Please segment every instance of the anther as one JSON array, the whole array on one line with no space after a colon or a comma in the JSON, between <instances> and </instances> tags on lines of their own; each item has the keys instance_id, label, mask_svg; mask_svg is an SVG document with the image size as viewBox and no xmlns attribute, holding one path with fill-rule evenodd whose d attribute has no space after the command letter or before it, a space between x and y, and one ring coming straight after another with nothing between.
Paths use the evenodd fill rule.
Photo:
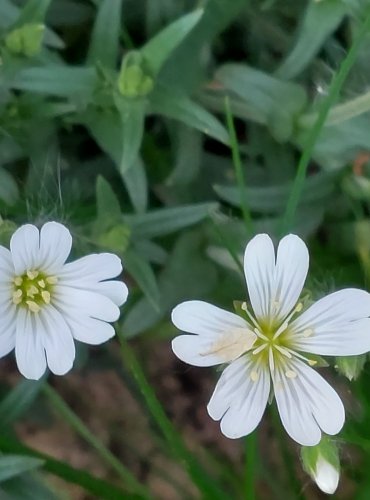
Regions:
<instances>
[{"instance_id":1,"label":"anther","mask_svg":"<svg viewBox=\"0 0 370 500\"><path fill-rule=\"evenodd\" d=\"M33 298L34 296L35 295L39 293L39 291L37 287L33 285L31 285L27 290L27 296Z\"/></svg>"},{"instance_id":2,"label":"anther","mask_svg":"<svg viewBox=\"0 0 370 500\"><path fill-rule=\"evenodd\" d=\"M247 311L248 307L246 302L243 302L241 306L241 309L245 311Z\"/></svg>"},{"instance_id":3,"label":"anther","mask_svg":"<svg viewBox=\"0 0 370 500\"><path fill-rule=\"evenodd\" d=\"M18 305L22 300L22 290L19 289L14 292L13 293L12 298L12 302L16 305Z\"/></svg>"},{"instance_id":4,"label":"anther","mask_svg":"<svg viewBox=\"0 0 370 500\"><path fill-rule=\"evenodd\" d=\"M295 312L301 312L303 308L303 305L300 301L300 304L299 302L295 308Z\"/></svg>"},{"instance_id":5,"label":"anther","mask_svg":"<svg viewBox=\"0 0 370 500\"><path fill-rule=\"evenodd\" d=\"M297 372L296 372L293 370L287 370L285 373L286 377L292 379L297 377Z\"/></svg>"},{"instance_id":6,"label":"anther","mask_svg":"<svg viewBox=\"0 0 370 500\"><path fill-rule=\"evenodd\" d=\"M39 280L37 284L42 288L45 288L46 285L44 280L42 279L40 280Z\"/></svg>"},{"instance_id":7,"label":"anther","mask_svg":"<svg viewBox=\"0 0 370 500\"><path fill-rule=\"evenodd\" d=\"M43 299L46 304L49 304L50 302L51 297L49 292L44 290L44 291L41 292L42 299Z\"/></svg>"},{"instance_id":8,"label":"anther","mask_svg":"<svg viewBox=\"0 0 370 500\"><path fill-rule=\"evenodd\" d=\"M256 382L257 381L259 377L258 372L254 371L253 370L250 374L250 379L254 382Z\"/></svg>"},{"instance_id":9,"label":"anther","mask_svg":"<svg viewBox=\"0 0 370 500\"><path fill-rule=\"evenodd\" d=\"M13 280L15 285L17 286L21 286L23 282L23 280L21 276L18 276L13 279L15 280Z\"/></svg>"},{"instance_id":10,"label":"anther","mask_svg":"<svg viewBox=\"0 0 370 500\"><path fill-rule=\"evenodd\" d=\"M310 366L314 366L318 363L317 362L316 360L308 359L307 360L307 361Z\"/></svg>"},{"instance_id":11,"label":"anther","mask_svg":"<svg viewBox=\"0 0 370 500\"><path fill-rule=\"evenodd\" d=\"M254 350L253 349L252 355L255 355L259 353L267 347L267 343L260 345L259 347Z\"/></svg>"},{"instance_id":12,"label":"anther","mask_svg":"<svg viewBox=\"0 0 370 500\"><path fill-rule=\"evenodd\" d=\"M58 278L55 276L50 276L46 278L46 282L51 285L56 284L58 282Z\"/></svg>"},{"instance_id":13,"label":"anther","mask_svg":"<svg viewBox=\"0 0 370 500\"><path fill-rule=\"evenodd\" d=\"M28 270L27 273L28 278L32 280L36 278L39 274L39 272L37 271L32 271Z\"/></svg>"},{"instance_id":14,"label":"anther","mask_svg":"<svg viewBox=\"0 0 370 500\"><path fill-rule=\"evenodd\" d=\"M41 308L36 302L32 301L26 301L26 305L27 304L30 311L34 313L38 313L41 309Z\"/></svg>"}]
</instances>

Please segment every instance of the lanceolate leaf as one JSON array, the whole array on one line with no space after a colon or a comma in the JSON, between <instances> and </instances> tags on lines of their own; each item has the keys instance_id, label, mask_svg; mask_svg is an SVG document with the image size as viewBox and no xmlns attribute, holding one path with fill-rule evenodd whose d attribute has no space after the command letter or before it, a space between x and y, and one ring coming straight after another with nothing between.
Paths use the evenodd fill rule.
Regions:
<instances>
[{"instance_id":1,"label":"lanceolate leaf","mask_svg":"<svg viewBox=\"0 0 370 500\"><path fill-rule=\"evenodd\" d=\"M121 23L121 18L122 0L104 0L100 2L92 34L87 60L88 64L100 63L106 67L113 69L116 67L119 47L119 38Z\"/></svg>"},{"instance_id":2,"label":"lanceolate leaf","mask_svg":"<svg viewBox=\"0 0 370 500\"><path fill-rule=\"evenodd\" d=\"M43 460L37 458L19 455L8 454L0 456L0 482L2 482L13 477L34 469L39 468L44 464Z\"/></svg>"},{"instance_id":3,"label":"lanceolate leaf","mask_svg":"<svg viewBox=\"0 0 370 500\"><path fill-rule=\"evenodd\" d=\"M157 73L171 53L181 42L200 20L203 13L202 9L195 10L196 11L186 15L175 21L150 40L141 50L142 55L144 56L149 67L153 75Z\"/></svg>"}]
</instances>

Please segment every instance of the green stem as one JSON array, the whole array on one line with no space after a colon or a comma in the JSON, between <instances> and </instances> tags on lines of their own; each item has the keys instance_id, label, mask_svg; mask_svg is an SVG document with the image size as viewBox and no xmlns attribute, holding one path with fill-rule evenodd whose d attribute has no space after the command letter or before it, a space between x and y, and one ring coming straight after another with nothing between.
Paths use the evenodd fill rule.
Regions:
<instances>
[{"instance_id":1,"label":"green stem","mask_svg":"<svg viewBox=\"0 0 370 500\"><path fill-rule=\"evenodd\" d=\"M328 95L326 99L323 103L312 128L308 133L307 141L298 165L295 180L291 191L281 229L281 234L285 234L292 228L295 214L304 185L308 166L317 140L331 108L339 96L340 91L349 72L355 61L356 55L364 38L367 34L370 26L370 10L356 37L347 55L341 64L339 70L335 75L330 85Z\"/></svg>"},{"instance_id":2,"label":"green stem","mask_svg":"<svg viewBox=\"0 0 370 500\"><path fill-rule=\"evenodd\" d=\"M115 471L122 481L127 489L143 498L147 499L151 498L151 496L147 489L142 485L139 482L127 468L113 455L109 449L105 447L85 425L81 419L73 412L55 390L50 385L45 384L42 391L52 404L59 416L63 417L79 435L85 439L98 453L103 460Z\"/></svg>"},{"instance_id":3,"label":"green stem","mask_svg":"<svg viewBox=\"0 0 370 500\"><path fill-rule=\"evenodd\" d=\"M239 189L242 212L247 232L250 235L254 234L253 222L247 202L246 184L241 160L237 137L235 129L234 122L230 107L230 102L227 95L225 98L225 109L228 128L234 168Z\"/></svg>"},{"instance_id":4,"label":"green stem","mask_svg":"<svg viewBox=\"0 0 370 500\"><path fill-rule=\"evenodd\" d=\"M359 96L344 103L338 105L332 108L327 117L324 126L329 126L344 122L350 119L370 111L370 90L362 95ZM311 127L317 119L318 115L317 111L302 116L299 120L299 126L305 128Z\"/></svg>"},{"instance_id":5,"label":"green stem","mask_svg":"<svg viewBox=\"0 0 370 500\"><path fill-rule=\"evenodd\" d=\"M209 478L207 473L185 446L180 435L176 431L164 411L144 373L134 353L128 344L122 332L117 332L121 346L121 352L125 367L131 373L139 388L149 411L168 443L173 453L184 465L193 481L202 493L202 498L212 500L224 500L226 494L219 489L212 478Z\"/></svg>"},{"instance_id":6,"label":"green stem","mask_svg":"<svg viewBox=\"0 0 370 500\"><path fill-rule=\"evenodd\" d=\"M245 454L246 458L245 469L245 500L255 500L256 496L255 491L256 467L257 443L257 432L255 431L245 438Z\"/></svg>"}]
</instances>

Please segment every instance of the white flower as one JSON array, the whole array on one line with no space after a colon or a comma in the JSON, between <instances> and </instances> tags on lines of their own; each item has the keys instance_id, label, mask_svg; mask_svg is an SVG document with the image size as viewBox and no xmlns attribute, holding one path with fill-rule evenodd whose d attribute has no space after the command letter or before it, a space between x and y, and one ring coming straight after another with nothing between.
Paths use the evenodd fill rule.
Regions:
<instances>
[{"instance_id":1,"label":"white flower","mask_svg":"<svg viewBox=\"0 0 370 500\"><path fill-rule=\"evenodd\" d=\"M121 261L117 256L108 253L94 254L79 259L74 262L65 264L71 250L72 238L67 228L55 221L44 224L40 231L33 225L28 224L21 227L13 234L10 244L10 251L0 245L0 356L5 356L15 347L16 362L20 371L28 379L39 379L48 367L54 374L61 375L69 371L72 367L75 356L74 339L89 344L100 344L114 336L114 328L108 323L118 319L120 312L118 307L124 303L128 294L127 286L120 281L109 281L121 273L122 268Z\"/></svg>"},{"instance_id":2,"label":"white flower","mask_svg":"<svg viewBox=\"0 0 370 500\"><path fill-rule=\"evenodd\" d=\"M319 456L316 465L316 470L311 474L316 483L319 488L325 493L329 494L333 494L336 490L338 486L339 480L339 470L337 469L320 455Z\"/></svg>"},{"instance_id":3,"label":"white flower","mask_svg":"<svg viewBox=\"0 0 370 500\"><path fill-rule=\"evenodd\" d=\"M309 354L336 356L361 354L370 350L370 293L356 289L345 289L324 297L304 311L299 299L308 270L309 258L307 247L301 239L294 235L285 236L280 242L276 258L273 244L269 236L261 234L251 240L245 251L244 268L252 310L244 304L245 318L201 301L191 301L180 304L172 311L172 320L176 327L192 335L180 335L172 341L173 352L182 360L196 366L208 366L229 363L219 379L208 406L208 412L214 420L221 420L221 430L227 437L237 438L251 433L261 420L270 394L274 393L282 422L289 435L300 444L312 447L321 440L321 431L330 435L338 434L344 424L344 407L338 395L322 377L310 367L316 364Z\"/></svg>"}]
</instances>

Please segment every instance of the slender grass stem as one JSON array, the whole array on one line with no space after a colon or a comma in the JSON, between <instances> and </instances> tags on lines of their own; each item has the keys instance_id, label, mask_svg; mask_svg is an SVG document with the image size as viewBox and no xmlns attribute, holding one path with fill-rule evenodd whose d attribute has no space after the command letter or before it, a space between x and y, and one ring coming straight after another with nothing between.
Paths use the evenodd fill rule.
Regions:
<instances>
[{"instance_id":1,"label":"slender grass stem","mask_svg":"<svg viewBox=\"0 0 370 500\"><path fill-rule=\"evenodd\" d=\"M69 407L51 385L45 384L42 389L42 391L57 412L59 416L63 417L75 431L89 443L97 452L103 461L111 467L115 471L122 481L125 487L132 493L140 496L140 498L147 499L151 498L150 493L116 457L101 442L86 426L83 422Z\"/></svg>"},{"instance_id":2,"label":"slender grass stem","mask_svg":"<svg viewBox=\"0 0 370 500\"><path fill-rule=\"evenodd\" d=\"M232 114L231 111L229 98L226 95L225 100L225 108L227 124L229 133L230 145L232 153L232 157L238 186L240 195L240 200L243 217L247 232L250 236L254 234L254 227L253 222L248 205L247 200L246 184L240 155L239 147Z\"/></svg>"},{"instance_id":3,"label":"slender grass stem","mask_svg":"<svg viewBox=\"0 0 370 500\"><path fill-rule=\"evenodd\" d=\"M202 498L210 500L225 500L225 493L218 488L214 480L208 477L206 472L196 459L188 450L184 444L181 437L176 431L164 411L144 373L141 366L132 350L121 332L118 335L121 346L121 352L125 367L131 374L136 382L144 399L144 401L151 415L168 443L173 454L184 465L193 481L202 494Z\"/></svg>"},{"instance_id":4,"label":"slender grass stem","mask_svg":"<svg viewBox=\"0 0 370 500\"><path fill-rule=\"evenodd\" d=\"M255 431L245 438L245 454L246 458L245 463L245 500L255 500L256 498L255 486L256 474L257 443L257 432Z\"/></svg>"},{"instance_id":5,"label":"slender grass stem","mask_svg":"<svg viewBox=\"0 0 370 500\"><path fill-rule=\"evenodd\" d=\"M351 68L355 61L357 53L362 43L370 28L370 10L368 10L367 16L349 50L348 54L342 62L329 87L328 96L322 104L314 123L308 134L305 146L298 165L296 175L287 205L281 227L281 234L284 235L291 229L293 224L296 210L298 206L304 185L308 166L317 140L328 116L328 114L332 106L339 97L340 91Z\"/></svg>"}]
</instances>

